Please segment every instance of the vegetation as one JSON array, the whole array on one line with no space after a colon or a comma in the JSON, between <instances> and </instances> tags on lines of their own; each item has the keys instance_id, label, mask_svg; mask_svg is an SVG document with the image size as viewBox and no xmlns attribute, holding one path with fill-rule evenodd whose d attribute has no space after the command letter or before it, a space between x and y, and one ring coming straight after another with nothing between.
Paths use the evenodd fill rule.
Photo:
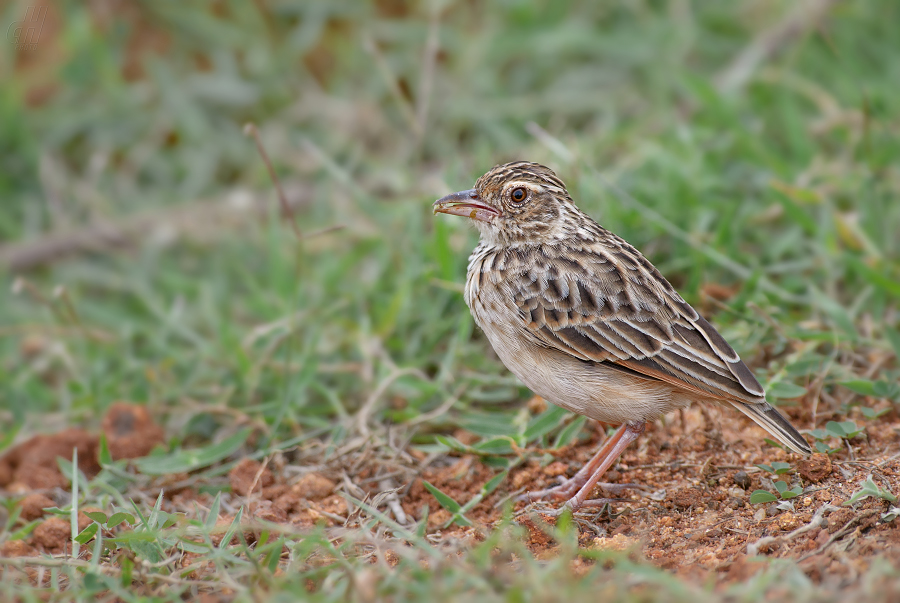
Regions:
<instances>
[{"instance_id":1,"label":"vegetation","mask_svg":"<svg viewBox=\"0 0 900 603\"><path fill-rule=\"evenodd\" d=\"M693 305L703 308L767 387L769 399L801 414L821 453L850 463L873 427L897 421L900 275L900 51L895 40L900 6L893 2L510 2L496 3L376 1L277 2L53 3L35 49L0 56L0 271L0 451L32 435L76 425L96 430L109 406L120 399L143 404L164 428L166 445L138 461L114 460L101 443L98 473L85 475L71 459L59 459L68 486L52 495L76 539L70 556L2 557L0 598L12 600L184 600L205 591L236 600L571 600L644 601L836 600L846 596L793 560L764 561L744 579L717 586L657 566L634 551L583 546L580 518L527 530L507 503L490 524L474 508L503 490L506 473L589 437L585 421L552 408L524 406L530 395L502 366L473 324L460 292L476 233L459 220L433 219L430 203L504 161L524 158L553 166L580 207L642 250ZM428 481L429 511L404 523L386 511L390 495L340 485L352 522L314 527L260 520L222 477L246 458L322 469L339 484L363 463L414 463L459 454L492 472L463 497ZM875 557L840 587L874 602L900 589L895 563ZM40 521L20 518L19 493L6 489L0 545L30 537ZM859 504L891 505L898 490L870 477L842 512L868 514ZM255 123L291 210L286 213L246 123ZM168 494L177 483L208 497L175 509ZM781 499L801 500L806 483L774 485ZM537 554L527 543L539 531L555 544L551 554ZM471 525L470 538L437 538L438 529ZM22 17L23 4L0 8L3 27ZM791 471L770 459L762 470L774 476ZM874 519L889 523L897 514L872 506ZM885 459L897 444L884 435Z\"/></svg>"}]
</instances>

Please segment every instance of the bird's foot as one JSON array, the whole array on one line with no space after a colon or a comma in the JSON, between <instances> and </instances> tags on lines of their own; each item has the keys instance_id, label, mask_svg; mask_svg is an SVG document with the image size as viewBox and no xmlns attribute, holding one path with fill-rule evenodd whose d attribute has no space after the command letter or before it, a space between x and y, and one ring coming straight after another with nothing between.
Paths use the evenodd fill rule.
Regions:
<instances>
[{"instance_id":1,"label":"bird's foot","mask_svg":"<svg viewBox=\"0 0 900 603\"><path fill-rule=\"evenodd\" d=\"M582 481L575 478L571 478L562 482L560 485L541 490L527 492L518 496L516 500L531 502L544 499L555 500L567 500L572 498L584 484L586 480ZM626 483L624 484L599 482L598 485L605 491L618 496L628 490L636 489L639 490L647 490L643 485L634 483ZM596 499L599 500L610 500L608 499Z\"/></svg>"},{"instance_id":2,"label":"bird's foot","mask_svg":"<svg viewBox=\"0 0 900 603\"><path fill-rule=\"evenodd\" d=\"M529 507L519 512L517 516L536 512L542 516L556 518L558 518L568 511L573 514L579 511L590 508L594 509L599 508L601 509L613 503L622 502L627 502L627 500L618 498L607 498L589 499L579 503L574 497L556 508L544 508L536 509Z\"/></svg>"}]
</instances>

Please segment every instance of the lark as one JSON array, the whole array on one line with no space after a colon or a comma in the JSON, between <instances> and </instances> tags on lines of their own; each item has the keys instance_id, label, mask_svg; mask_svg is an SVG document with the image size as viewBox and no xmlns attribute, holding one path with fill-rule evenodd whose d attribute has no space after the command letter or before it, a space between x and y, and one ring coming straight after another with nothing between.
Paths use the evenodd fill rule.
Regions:
<instances>
[{"instance_id":1,"label":"lark","mask_svg":"<svg viewBox=\"0 0 900 603\"><path fill-rule=\"evenodd\" d=\"M588 497L603 475L645 428L646 423L695 402L730 405L749 417L790 450L809 455L808 443L783 415L766 401L763 387L725 339L676 290L637 249L577 209L564 184L551 169L537 163L515 162L496 166L477 180L474 188L443 197L434 203L434 212L468 217L481 233L480 241L469 259L464 298L474 318L507 368L536 394L557 406L602 422L620 426L576 475L553 488L528 494L532 498L568 499L565 505L573 510L606 502Z\"/></svg>"}]
</instances>

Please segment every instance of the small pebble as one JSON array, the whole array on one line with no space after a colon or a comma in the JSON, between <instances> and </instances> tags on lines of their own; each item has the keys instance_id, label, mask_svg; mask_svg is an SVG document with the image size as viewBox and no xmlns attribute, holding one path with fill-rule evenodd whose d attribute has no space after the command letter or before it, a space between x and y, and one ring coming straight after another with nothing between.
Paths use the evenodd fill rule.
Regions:
<instances>
[{"instance_id":1,"label":"small pebble","mask_svg":"<svg viewBox=\"0 0 900 603\"><path fill-rule=\"evenodd\" d=\"M744 470L736 472L733 479L735 484L745 490L749 489L751 485L751 481L749 476Z\"/></svg>"}]
</instances>

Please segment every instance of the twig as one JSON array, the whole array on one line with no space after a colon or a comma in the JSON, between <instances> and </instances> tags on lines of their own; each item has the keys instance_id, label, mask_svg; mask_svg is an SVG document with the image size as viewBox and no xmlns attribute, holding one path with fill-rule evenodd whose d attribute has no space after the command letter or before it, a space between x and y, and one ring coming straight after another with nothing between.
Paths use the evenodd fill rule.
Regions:
<instances>
[{"instance_id":1,"label":"twig","mask_svg":"<svg viewBox=\"0 0 900 603\"><path fill-rule=\"evenodd\" d=\"M417 142L420 143L425 134L428 111L432 93L437 55L440 49L439 42L439 23L440 15L439 2L433 0L429 17L428 33L423 55L422 71L416 108L416 122L418 123Z\"/></svg>"},{"instance_id":2,"label":"twig","mask_svg":"<svg viewBox=\"0 0 900 603\"><path fill-rule=\"evenodd\" d=\"M271 457L271 455L267 455L260 464L260 465L248 490L246 497L248 504L248 509L250 509L250 500L259 481L267 467ZM260 498L262 494L262 486L260 489Z\"/></svg>"},{"instance_id":3,"label":"twig","mask_svg":"<svg viewBox=\"0 0 900 603\"><path fill-rule=\"evenodd\" d=\"M837 349L834 349L829 356L827 365L823 367L822 371L815 377L809 390L812 398L812 407L810 412L811 418L811 429L815 429L817 420L817 413L822 391L824 387L825 382L837 356Z\"/></svg>"},{"instance_id":4,"label":"twig","mask_svg":"<svg viewBox=\"0 0 900 603\"><path fill-rule=\"evenodd\" d=\"M900 458L900 452L897 453L880 462L875 465L879 468L880 468L889 463L895 461Z\"/></svg>"},{"instance_id":5,"label":"twig","mask_svg":"<svg viewBox=\"0 0 900 603\"><path fill-rule=\"evenodd\" d=\"M345 228L345 225L337 224L314 231L307 234L304 238L308 240L309 239L332 232Z\"/></svg>"},{"instance_id":6,"label":"twig","mask_svg":"<svg viewBox=\"0 0 900 603\"><path fill-rule=\"evenodd\" d=\"M881 513L881 511L876 509L871 509L853 517L840 529L835 532L828 541L817 549L806 554L797 559L798 562L822 553L825 550L832 544L847 535L856 524L873 515Z\"/></svg>"},{"instance_id":7,"label":"twig","mask_svg":"<svg viewBox=\"0 0 900 603\"><path fill-rule=\"evenodd\" d=\"M838 0L808 0L810 1L797 3L795 9L779 22L760 33L732 61L716 78L716 86L720 92L734 92L743 87L761 65L774 57L792 42L820 23Z\"/></svg>"},{"instance_id":8,"label":"twig","mask_svg":"<svg viewBox=\"0 0 900 603\"><path fill-rule=\"evenodd\" d=\"M562 141L555 137L546 130L536 123L532 121L527 123L525 126L526 131L534 137L551 151L557 155L567 163L571 163L575 159L575 155L568 149Z\"/></svg>"},{"instance_id":9,"label":"twig","mask_svg":"<svg viewBox=\"0 0 900 603\"><path fill-rule=\"evenodd\" d=\"M460 396L465 389L465 385L461 385L447 398L448 399L437 408L421 415L405 423L408 426L413 426L428 422L442 415L446 412L459 400Z\"/></svg>"},{"instance_id":10,"label":"twig","mask_svg":"<svg viewBox=\"0 0 900 603\"><path fill-rule=\"evenodd\" d=\"M522 486L510 492L505 496L499 499L493 506L493 508L499 508L505 503L521 494L525 493L527 486Z\"/></svg>"},{"instance_id":11,"label":"twig","mask_svg":"<svg viewBox=\"0 0 900 603\"><path fill-rule=\"evenodd\" d=\"M417 139L421 138L422 132L417 118L399 85L396 78L381 51L370 35L364 35L362 42L363 48L374 58L376 67L378 71L384 80L391 94L397 103L403 115Z\"/></svg>"},{"instance_id":12,"label":"twig","mask_svg":"<svg viewBox=\"0 0 900 603\"><path fill-rule=\"evenodd\" d=\"M244 131L245 135L252 136L259 152L266 166L276 190L283 216L288 220L297 239L301 240L303 236L296 222L292 209L285 196L277 175L262 142L258 129L254 123L250 122L244 125Z\"/></svg>"},{"instance_id":13,"label":"twig","mask_svg":"<svg viewBox=\"0 0 900 603\"><path fill-rule=\"evenodd\" d=\"M375 406L381 397L388 388L395 381L401 377L411 375L428 380L426 376L418 369L413 367L394 369L388 376L381 381L357 413L356 421L358 431L364 436L368 436L371 432L368 426L368 420L373 411Z\"/></svg>"},{"instance_id":14,"label":"twig","mask_svg":"<svg viewBox=\"0 0 900 603\"><path fill-rule=\"evenodd\" d=\"M176 239L189 237L200 238L214 229L223 230L223 226L246 226L248 214L255 216L265 216L264 196L237 189L231 198L187 203L181 207L144 213L116 220L99 220L92 224L78 229L50 232L34 240L0 245L0 264L15 272L26 271L71 256L91 252L105 252L112 249L133 248L140 242L156 238ZM313 197L306 187L294 186L287 201L289 206L295 208L308 204Z\"/></svg>"},{"instance_id":15,"label":"twig","mask_svg":"<svg viewBox=\"0 0 900 603\"><path fill-rule=\"evenodd\" d=\"M385 502L399 524L404 525L408 524L409 520L400 504L400 500L397 495L399 488L393 484L392 480L385 479L379 482L378 486L386 495Z\"/></svg>"},{"instance_id":16,"label":"twig","mask_svg":"<svg viewBox=\"0 0 900 603\"><path fill-rule=\"evenodd\" d=\"M810 522L785 535L765 537L761 538L753 543L749 543L747 547L747 552L748 556L756 556L759 552L761 548L784 541L789 541L796 537L812 530L818 528L822 525L825 513L838 510L838 507L828 504L824 504L814 515Z\"/></svg>"}]
</instances>

